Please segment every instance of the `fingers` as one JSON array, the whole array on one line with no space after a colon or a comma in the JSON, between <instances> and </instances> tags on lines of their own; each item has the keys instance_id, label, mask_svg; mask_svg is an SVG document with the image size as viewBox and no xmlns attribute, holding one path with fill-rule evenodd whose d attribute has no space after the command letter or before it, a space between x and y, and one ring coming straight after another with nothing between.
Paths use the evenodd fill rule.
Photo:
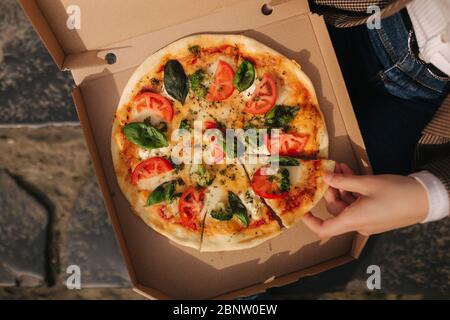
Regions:
<instances>
[{"instance_id":1,"label":"fingers","mask_svg":"<svg viewBox=\"0 0 450 320\"><path fill-rule=\"evenodd\" d=\"M333 188L329 188L325 194L324 199L325 197L326 205L327 209L331 214L336 215L338 214L348 206L348 202L347 204L346 202L341 200L338 190Z\"/></svg>"},{"instance_id":2,"label":"fingers","mask_svg":"<svg viewBox=\"0 0 450 320\"><path fill-rule=\"evenodd\" d=\"M342 173L352 175L354 175L354 173L352 169L345 163L340 163L340 166ZM356 192L351 192L352 196L356 199L360 196L360 194Z\"/></svg>"},{"instance_id":3,"label":"fingers","mask_svg":"<svg viewBox=\"0 0 450 320\"><path fill-rule=\"evenodd\" d=\"M343 201L348 204L349 204L353 203L356 199L355 195L353 193L340 189L339 191L339 195L342 201ZM342 174L352 175L354 174L352 170L348 167L348 165L344 163L340 163L339 165L338 163L339 168L339 172L337 173L344 173Z\"/></svg>"},{"instance_id":4,"label":"fingers","mask_svg":"<svg viewBox=\"0 0 450 320\"><path fill-rule=\"evenodd\" d=\"M368 183L367 176L359 176L350 174L340 173L333 173L335 174L326 173L324 176L324 181L330 186L336 189L344 190L345 191L356 192L360 194L367 194L370 189L370 183Z\"/></svg>"},{"instance_id":5,"label":"fingers","mask_svg":"<svg viewBox=\"0 0 450 320\"><path fill-rule=\"evenodd\" d=\"M353 170L345 163L340 163L339 165L342 173L352 175L354 174Z\"/></svg>"},{"instance_id":6,"label":"fingers","mask_svg":"<svg viewBox=\"0 0 450 320\"><path fill-rule=\"evenodd\" d=\"M308 212L302 219L306 226L315 233L321 238L327 238L345 233L352 230L348 229L344 223L343 219L339 216L331 219L323 220L315 216Z\"/></svg>"}]
</instances>

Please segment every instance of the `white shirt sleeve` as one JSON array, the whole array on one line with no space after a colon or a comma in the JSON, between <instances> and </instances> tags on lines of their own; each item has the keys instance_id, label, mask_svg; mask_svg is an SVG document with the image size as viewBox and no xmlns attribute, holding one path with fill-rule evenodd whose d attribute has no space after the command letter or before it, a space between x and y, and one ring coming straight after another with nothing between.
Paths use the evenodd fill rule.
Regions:
<instances>
[{"instance_id":1,"label":"white shirt sleeve","mask_svg":"<svg viewBox=\"0 0 450 320\"><path fill-rule=\"evenodd\" d=\"M450 0L415 0L408 3L407 8L415 33L419 49L419 57L428 63L431 63L443 72L450 76L450 25L449 21L450 11Z\"/></svg>"},{"instance_id":2,"label":"white shirt sleeve","mask_svg":"<svg viewBox=\"0 0 450 320\"><path fill-rule=\"evenodd\" d=\"M420 223L425 223L434 221L442 219L449 215L450 207L450 202L449 198L448 193L443 183L436 176L431 173L427 171L419 171L421 172L414 173L410 175L416 179L425 189L427 193L428 201L428 212L427 217Z\"/></svg>"}]
</instances>

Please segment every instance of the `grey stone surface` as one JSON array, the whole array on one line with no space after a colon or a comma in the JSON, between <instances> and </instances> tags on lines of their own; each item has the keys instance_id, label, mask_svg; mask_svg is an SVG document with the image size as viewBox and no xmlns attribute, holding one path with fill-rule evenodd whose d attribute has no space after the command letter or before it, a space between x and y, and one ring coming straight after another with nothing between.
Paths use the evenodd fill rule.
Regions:
<instances>
[{"instance_id":1,"label":"grey stone surface","mask_svg":"<svg viewBox=\"0 0 450 320\"><path fill-rule=\"evenodd\" d=\"M113 231L103 204L102 198L94 177L92 177L87 184L84 185L76 201L70 217L65 244L65 253L63 259L63 273L69 265L76 265L80 267L81 271L81 288L109 287L126 287L130 286L130 280L122 257L119 250Z\"/></svg>"},{"instance_id":2,"label":"grey stone surface","mask_svg":"<svg viewBox=\"0 0 450 320\"><path fill-rule=\"evenodd\" d=\"M387 233L377 236L370 245L368 254L363 257L361 264L366 265L375 264L380 266L382 277L382 291L387 292L397 292L405 294L421 294L428 298L448 298L450 291L450 219L443 220L422 225L417 225ZM361 272L355 276L362 278Z\"/></svg>"},{"instance_id":3,"label":"grey stone surface","mask_svg":"<svg viewBox=\"0 0 450 320\"><path fill-rule=\"evenodd\" d=\"M359 260L350 263L315 276L302 279L295 284L269 290L269 296L274 297L292 298L318 296L325 292L350 292L354 290L355 283L358 283L358 291L362 298L383 298L392 297L397 298L408 297L448 299L450 291L450 219L445 219L437 222L400 229L371 237ZM366 281L368 277L367 267L371 265L378 265L381 270L381 290L375 290L371 291L366 288Z\"/></svg>"},{"instance_id":4,"label":"grey stone surface","mask_svg":"<svg viewBox=\"0 0 450 320\"><path fill-rule=\"evenodd\" d=\"M70 74L60 72L32 27L16 0L1 0L0 5L0 124L36 124L48 122L78 121L76 113L70 94L72 82Z\"/></svg>"},{"instance_id":5,"label":"grey stone surface","mask_svg":"<svg viewBox=\"0 0 450 320\"><path fill-rule=\"evenodd\" d=\"M46 241L47 235L48 213L44 207L25 191L19 187L14 179L5 170L0 170L0 281L0 286L39 286L45 284L46 270Z\"/></svg>"}]
</instances>

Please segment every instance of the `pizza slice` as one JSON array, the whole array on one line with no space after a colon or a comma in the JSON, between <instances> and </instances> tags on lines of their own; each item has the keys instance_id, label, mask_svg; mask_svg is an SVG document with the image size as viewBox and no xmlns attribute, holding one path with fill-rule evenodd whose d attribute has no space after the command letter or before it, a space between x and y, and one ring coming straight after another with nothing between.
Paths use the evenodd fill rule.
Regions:
<instances>
[{"instance_id":1,"label":"pizza slice","mask_svg":"<svg viewBox=\"0 0 450 320\"><path fill-rule=\"evenodd\" d=\"M291 60L283 59L272 65L255 60L255 79L253 85L242 93L245 101L244 129L265 129L263 142L256 148L249 147L249 153L270 154L278 153L283 156L289 156L307 158L326 158L328 154L328 137L323 115L319 107L313 85L310 80L301 70L300 66ZM280 131L274 136L270 131L276 129Z\"/></svg>"},{"instance_id":2,"label":"pizza slice","mask_svg":"<svg viewBox=\"0 0 450 320\"><path fill-rule=\"evenodd\" d=\"M323 177L325 172L334 172L335 162L331 160L302 160L289 157L280 157L276 158L266 157L261 160L262 163L257 165L250 165L246 164L245 167L250 176L252 190L263 199L268 206L272 209L281 220L284 226L288 228L292 227L302 216L314 208L323 196L328 188L328 185L324 182Z\"/></svg>"},{"instance_id":3,"label":"pizza slice","mask_svg":"<svg viewBox=\"0 0 450 320\"><path fill-rule=\"evenodd\" d=\"M207 176L214 176L214 179L205 191L204 224L201 248L202 251L221 251L242 249L255 246L279 234L281 230L279 223L273 218L269 209L260 198L252 190L247 176L243 167L239 164L234 164L230 165L215 165L210 167L211 173ZM200 170L204 175L204 169Z\"/></svg>"},{"instance_id":4,"label":"pizza slice","mask_svg":"<svg viewBox=\"0 0 450 320\"><path fill-rule=\"evenodd\" d=\"M137 215L147 224L160 233L174 241L196 249L200 249L203 218L201 214L204 201L204 190L191 186L187 171L183 165L175 166L167 157L149 157L135 166L130 175L121 175L118 180L120 186L132 206L133 212Z\"/></svg>"}]
</instances>

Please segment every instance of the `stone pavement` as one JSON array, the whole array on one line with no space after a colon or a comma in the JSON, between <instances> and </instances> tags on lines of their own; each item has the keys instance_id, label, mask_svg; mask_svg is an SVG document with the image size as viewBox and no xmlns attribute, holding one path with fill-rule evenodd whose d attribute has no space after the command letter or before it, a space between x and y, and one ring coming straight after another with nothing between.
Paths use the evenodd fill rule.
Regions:
<instances>
[{"instance_id":1,"label":"stone pavement","mask_svg":"<svg viewBox=\"0 0 450 320\"><path fill-rule=\"evenodd\" d=\"M76 112L71 100L70 91L73 85L70 73L59 71L22 11L16 0L1 0L0 5L0 124L38 124L63 121L78 122Z\"/></svg>"},{"instance_id":2,"label":"stone pavement","mask_svg":"<svg viewBox=\"0 0 450 320\"><path fill-rule=\"evenodd\" d=\"M81 286L85 288L112 287L130 287L130 281L127 270L119 251L110 222L107 218L107 215L95 177L91 177L82 187L73 207L67 228L67 235L64 248L63 266L62 270L66 270L69 265L78 265L82 271Z\"/></svg>"},{"instance_id":3,"label":"stone pavement","mask_svg":"<svg viewBox=\"0 0 450 320\"><path fill-rule=\"evenodd\" d=\"M41 128L0 128L0 288L0 298L141 298L131 290L129 279L101 198L80 127L50 127ZM68 290L65 285L67 276L66 269L70 265L80 266L82 274L81 281L83 290Z\"/></svg>"},{"instance_id":4,"label":"stone pavement","mask_svg":"<svg viewBox=\"0 0 450 320\"><path fill-rule=\"evenodd\" d=\"M0 207L2 211L0 218L1 231L0 236L0 286L37 286L45 284L46 272L46 261L47 254L46 250L47 236L48 232L47 227L49 220L48 214L44 206L31 195L19 186L14 179L5 170L0 170Z\"/></svg>"}]
</instances>

